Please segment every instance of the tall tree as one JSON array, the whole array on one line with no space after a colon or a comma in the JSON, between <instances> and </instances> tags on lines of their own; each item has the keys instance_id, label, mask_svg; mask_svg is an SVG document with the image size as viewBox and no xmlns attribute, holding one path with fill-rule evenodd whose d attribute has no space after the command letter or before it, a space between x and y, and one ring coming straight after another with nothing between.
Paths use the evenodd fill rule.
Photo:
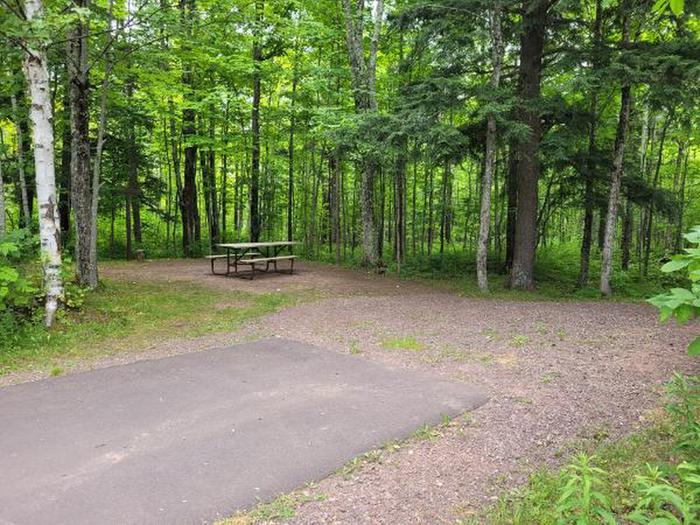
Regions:
<instances>
[{"instance_id":1,"label":"tall tree","mask_svg":"<svg viewBox=\"0 0 700 525\"><path fill-rule=\"evenodd\" d=\"M587 285L588 281L592 240L594 201L594 187L596 163L596 134L598 118L597 110L600 80L597 78L601 65L602 25L602 0L595 0L595 15L593 27L593 36L592 67L593 85L591 89L589 111L589 120L588 153L585 165L584 214L584 220L580 256L580 267L578 279L578 286L583 287Z\"/></svg>"},{"instance_id":2,"label":"tall tree","mask_svg":"<svg viewBox=\"0 0 700 525\"><path fill-rule=\"evenodd\" d=\"M519 142L517 175L518 199L516 217L513 258L510 283L513 288L534 289L534 268L537 234L538 186L540 175L539 149L542 136L542 126L539 105L543 51L544 47L548 13L552 2L548 0L530 0L523 3L519 77L520 107L520 120L529 129L528 136Z\"/></svg>"},{"instance_id":3,"label":"tall tree","mask_svg":"<svg viewBox=\"0 0 700 525\"><path fill-rule=\"evenodd\" d=\"M30 119L32 126L40 237L45 297L45 308L44 323L48 328L53 325L59 304L63 297L63 288L61 272L60 234L55 183L54 150L54 141L52 121L52 107L46 49L46 43L38 39L25 40L24 45L23 69L26 77L30 96ZM40 0L25 0L24 15L28 23L42 23L44 16L43 6Z\"/></svg>"},{"instance_id":4,"label":"tall tree","mask_svg":"<svg viewBox=\"0 0 700 525\"><path fill-rule=\"evenodd\" d=\"M374 0L373 10L373 29L369 45L369 57L365 58L364 32L365 0L359 0L353 4L350 0L343 0L343 8L346 30L346 42L351 72L353 94L356 112L360 115L377 113L376 77L377 55L384 13L384 0ZM361 200L363 265L371 267L377 266L379 262L379 255L377 247L374 211L374 188L377 163L372 153L363 160L361 168Z\"/></svg>"},{"instance_id":5,"label":"tall tree","mask_svg":"<svg viewBox=\"0 0 700 525\"><path fill-rule=\"evenodd\" d=\"M487 117L486 146L482 186L479 240L477 248L477 258L476 262L478 286L483 293L489 292L487 270L487 264L489 240L489 230L491 214L491 189L496 159L497 137L496 116L492 111ZM489 11L490 27L492 49L491 53L492 69L490 84L495 93L499 88L503 56L503 41L501 27L501 7L500 0L496 0Z\"/></svg>"},{"instance_id":6,"label":"tall tree","mask_svg":"<svg viewBox=\"0 0 700 525\"><path fill-rule=\"evenodd\" d=\"M610 184L607 214L606 218L600 282L600 292L609 296L612 292L610 282L612 271L614 239L617 227L617 215L623 170L624 155L627 137L632 100L631 84L629 78L624 78L621 89L620 106L619 116L613 152L613 162L610 177ZM621 49L625 50L630 44L630 24L629 1L624 1L621 6L622 32Z\"/></svg>"}]
</instances>

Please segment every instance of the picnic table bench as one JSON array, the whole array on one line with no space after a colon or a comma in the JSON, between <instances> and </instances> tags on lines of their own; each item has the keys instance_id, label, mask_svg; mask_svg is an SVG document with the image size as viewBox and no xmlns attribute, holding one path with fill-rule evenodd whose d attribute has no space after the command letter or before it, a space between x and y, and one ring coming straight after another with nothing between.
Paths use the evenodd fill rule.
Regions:
<instances>
[{"instance_id":1,"label":"picnic table bench","mask_svg":"<svg viewBox=\"0 0 700 525\"><path fill-rule=\"evenodd\" d=\"M293 273L296 255L280 253L286 250L291 250L296 241L274 241L269 242L224 243L216 244L217 248L225 250L226 254L213 254L205 257L210 260L212 274L221 275L231 275L253 279L256 271L265 272L270 271L271 265L274 272L280 272L277 265L278 262L289 261L289 274ZM215 261L219 259L226 259L226 272L215 272ZM239 266L249 267L249 271L239 271Z\"/></svg>"}]
</instances>

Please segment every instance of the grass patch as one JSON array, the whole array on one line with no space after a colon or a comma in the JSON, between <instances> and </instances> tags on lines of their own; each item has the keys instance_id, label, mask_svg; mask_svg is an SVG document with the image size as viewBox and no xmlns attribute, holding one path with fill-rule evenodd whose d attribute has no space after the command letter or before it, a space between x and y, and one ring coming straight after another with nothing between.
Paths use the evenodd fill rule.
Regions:
<instances>
[{"instance_id":1,"label":"grass patch","mask_svg":"<svg viewBox=\"0 0 700 525\"><path fill-rule=\"evenodd\" d=\"M392 337L384 338L381 343L383 348L390 350L407 350L417 352L419 352L425 349L425 345L412 336L406 337Z\"/></svg>"},{"instance_id":2,"label":"grass patch","mask_svg":"<svg viewBox=\"0 0 700 525\"><path fill-rule=\"evenodd\" d=\"M83 361L149 346L156 342L235 330L245 321L273 312L297 302L298 297L284 293L256 294L218 290L192 283L180 282L127 282L105 280L97 290L87 295L82 310L63 312L52 330L48 331L37 325L25 325L0 343L0 375L27 369L50 370L53 376L55 370L70 368L71 362Z\"/></svg>"},{"instance_id":3,"label":"grass patch","mask_svg":"<svg viewBox=\"0 0 700 525\"><path fill-rule=\"evenodd\" d=\"M294 517L297 508L305 503L313 501L322 501L326 499L326 495L319 493L313 493L310 486L307 490L299 491L281 495L269 502L260 504L248 512L239 514L218 522L217 525L251 525L262 522L274 522L288 520Z\"/></svg>"},{"instance_id":4,"label":"grass patch","mask_svg":"<svg viewBox=\"0 0 700 525\"><path fill-rule=\"evenodd\" d=\"M512 337L510 341L511 345L515 348L520 348L524 346L530 342L530 337L526 335L517 334L513 336Z\"/></svg>"},{"instance_id":5,"label":"grass patch","mask_svg":"<svg viewBox=\"0 0 700 525\"><path fill-rule=\"evenodd\" d=\"M535 472L523 487L504 491L495 504L485 509L461 507L461 524L524 525L534 524L555 525L563 523L623 523L664 524L697 523L700 518L700 411L700 381L698 377L686 377L676 374L667 389L670 395L666 409L648 414L649 427L626 437L608 442L609 431L605 426L594 430L570 449L575 454L565 467L559 469L543 468Z\"/></svg>"}]
</instances>

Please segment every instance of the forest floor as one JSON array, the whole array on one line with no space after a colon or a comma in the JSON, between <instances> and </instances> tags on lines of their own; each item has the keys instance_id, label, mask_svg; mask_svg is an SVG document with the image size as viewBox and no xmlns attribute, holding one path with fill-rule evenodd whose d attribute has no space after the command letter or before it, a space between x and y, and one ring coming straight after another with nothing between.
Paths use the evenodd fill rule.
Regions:
<instances>
[{"instance_id":1,"label":"forest floor","mask_svg":"<svg viewBox=\"0 0 700 525\"><path fill-rule=\"evenodd\" d=\"M126 338L130 351L116 351L71 363L71 371L193 351L275 335L395 366L430 370L442 376L486 388L491 401L473 412L440 427L420 430L412 439L360 457L332 475L255 513L235 517L230 523L249 523L252 518L289 523L452 523L475 514L504 490L520 485L538 466L561 464L581 442L597 442L634 432L654 419L663 390L673 371L699 373L697 361L686 356L684 349L695 328L658 324L656 311L648 305L598 301L583 302L469 298L458 295L447 284L420 283L317 264L302 263L296 275L269 274L251 281L209 275L205 261L176 260L139 263L109 263L101 271L108 282L145 290L160 283L174 289L190 285L206 295L208 290L230 308L239 299L250 314L239 317L229 330L213 321L184 332L177 325L146 333L147 338ZM4 384L37 379L47 370L19 368L0 378ZM277 294L285 300L271 300Z\"/></svg>"}]
</instances>

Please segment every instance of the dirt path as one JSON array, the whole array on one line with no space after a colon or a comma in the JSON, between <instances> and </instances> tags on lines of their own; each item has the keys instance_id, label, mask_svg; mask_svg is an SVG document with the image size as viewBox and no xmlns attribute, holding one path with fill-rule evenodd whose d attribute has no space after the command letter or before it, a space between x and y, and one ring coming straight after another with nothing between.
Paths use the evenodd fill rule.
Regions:
<instances>
[{"instance_id":1,"label":"dirt path","mask_svg":"<svg viewBox=\"0 0 700 525\"><path fill-rule=\"evenodd\" d=\"M656 312L649 306L599 302L573 303L501 301L463 298L438 288L319 265L302 264L299 276L273 275L250 281L208 276L201 260L112 265L102 273L110 278L193 280L212 286L251 291L308 291L318 295L319 300L296 306L248 324L237 336L250 338L262 333L313 343L333 351L356 354L357 359L370 359L407 367L433 369L446 376L487 387L492 399L465 420L457 421L427 439L415 441L347 475L332 475L313 489L324 498L301 505L292 523L454 523L456 518L485 503L505 486L511 487L542 463L557 463L567 454L567 447L577 439L614 437L642 426L658 403L662 387L674 370L699 373L697 362L685 356L684 348L697 326L682 329L657 323ZM188 343L188 351L197 350L197 344Z\"/></svg>"}]
</instances>

